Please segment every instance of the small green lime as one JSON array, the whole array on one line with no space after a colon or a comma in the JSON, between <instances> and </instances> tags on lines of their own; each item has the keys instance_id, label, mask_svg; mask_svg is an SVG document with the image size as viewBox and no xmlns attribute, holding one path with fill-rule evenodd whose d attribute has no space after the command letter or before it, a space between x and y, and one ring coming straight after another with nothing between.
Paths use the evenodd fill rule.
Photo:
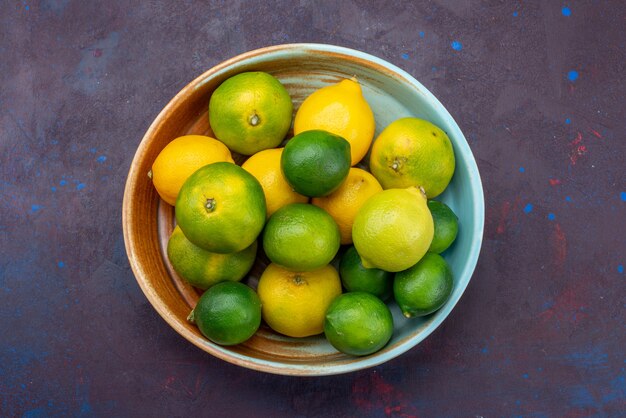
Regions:
<instances>
[{"instance_id":1,"label":"small green lime","mask_svg":"<svg viewBox=\"0 0 626 418\"><path fill-rule=\"evenodd\" d=\"M453 289L453 274L445 259L436 253L427 253L417 264L406 270L396 273L393 286L395 300L406 318L424 316L434 312L443 306L448 299Z\"/></svg>"},{"instance_id":2,"label":"small green lime","mask_svg":"<svg viewBox=\"0 0 626 418\"><path fill-rule=\"evenodd\" d=\"M327 339L336 349L346 354L360 356L372 354L385 346L393 334L393 317L387 305L374 295L364 292L350 292L341 295L334 300L327 310L324 325L324 332Z\"/></svg>"},{"instance_id":3,"label":"small green lime","mask_svg":"<svg viewBox=\"0 0 626 418\"><path fill-rule=\"evenodd\" d=\"M454 212L445 204L441 202L433 200L429 200L427 204L433 218L434 226L434 237L429 249L430 252L441 253L447 249L455 241L458 231L458 218Z\"/></svg>"},{"instance_id":4,"label":"small green lime","mask_svg":"<svg viewBox=\"0 0 626 418\"><path fill-rule=\"evenodd\" d=\"M393 273L388 272L377 268L367 268L363 267L362 261L354 246L350 246L341 259L339 267L339 271L343 285L348 292L363 291L374 295L385 301L391 295L393 283Z\"/></svg>"},{"instance_id":5,"label":"small green lime","mask_svg":"<svg viewBox=\"0 0 626 418\"><path fill-rule=\"evenodd\" d=\"M269 219L263 232L263 248L267 256L271 261L288 270L297 272L310 271L318 269L328 264L335 256L340 246L340 234L338 226L330 215L322 209L311 204L299 203L293 203L278 209Z\"/></svg>"},{"instance_id":6,"label":"small green lime","mask_svg":"<svg viewBox=\"0 0 626 418\"><path fill-rule=\"evenodd\" d=\"M211 287L202 295L194 309L189 316L188 320L196 324L203 335L216 344L225 345L233 345L241 343L249 339L259 328L261 321L261 303L257 294L249 287L239 282L225 281Z\"/></svg>"},{"instance_id":7,"label":"small green lime","mask_svg":"<svg viewBox=\"0 0 626 418\"><path fill-rule=\"evenodd\" d=\"M328 195L339 188L348 175L351 164L350 143L340 136L321 130L309 130L296 135L286 144L281 159L281 168L286 180L295 191L308 197L319 197Z\"/></svg>"},{"instance_id":8,"label":"small green lime","mask_svg":"<svg viewBox=\"0 0 626 418\"><path fill-rule=\"evenodd\" d=\"M224 281L241 281L252 267L255 260L257 249L257 243L256 239L248 248L238 252L227 254L214 253L204 250L190 242L185 236L179 226L176 226L168 242L167 253L174 270L186 281L197 288L205 290L214 284Z\"/></svg>"}]
</instances>

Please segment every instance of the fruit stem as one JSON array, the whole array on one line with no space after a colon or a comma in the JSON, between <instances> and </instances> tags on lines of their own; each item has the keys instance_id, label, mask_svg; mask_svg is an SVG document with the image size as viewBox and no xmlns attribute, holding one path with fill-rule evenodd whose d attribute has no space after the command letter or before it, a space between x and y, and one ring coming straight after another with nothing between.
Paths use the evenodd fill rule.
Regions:
<instances>
[{"instance_id":1,"label":"fruit stem","mask_svg":"<svg viewBox=\"0 0 626 418\"><path fill-rule=\"evenodd\" d=\"M214 198L209 198L206 200L205 207L208 212L212 212L215 209L216 203Z\"/></svg>"},{"instance_id":2,"label":"fruit stem","mask_svg":"<svg viewBox=\"0 0 626 418\"><path fill-rule=\"evenodd\" d=\"M195 323L194 312L194 310L192 310L189 315L188 314L187 321L189 321L191 323Z\"/></svg>"},{"instance_id":3,"label":"fruit stem","mask_svg":"<svg viewBox=\"0 0 626 418\"><path fill-rule=\"evenodd\" d=\"M297 275L295 276L294 276L293 280L296 285L298 285L298 286L306 283L306 279L305 281L302 277L303 276Z\"/></svg>"},{"instance_id":4,"label":"fruit stem","mask_svg":"<svg viewBox=\"0 0 626 418\"><path fill-rule=\"evenodd\" d=\"M248 122L253 126L257 126L260 120L259 116L255 113L254 113L249 117Z\"/></svg>"}]
</instances>

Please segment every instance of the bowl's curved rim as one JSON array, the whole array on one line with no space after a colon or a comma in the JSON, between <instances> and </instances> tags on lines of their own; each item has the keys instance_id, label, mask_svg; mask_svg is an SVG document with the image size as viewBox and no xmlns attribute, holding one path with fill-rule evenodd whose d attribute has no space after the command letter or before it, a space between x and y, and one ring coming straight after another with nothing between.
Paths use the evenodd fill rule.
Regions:
<instances>
[{"instance_id":1,"label":"bowl's curved rim","mask_svg":"<svg viewBox=\"0 0 626 418\"><path fill-rule=\"evenodd\" d=\"M276 374L317 376L339 374L358 370L378 365L404 353L429 336L451 312L464 292L475 269L482 244L484 225L484 194L477 165L468 143L455 120L443 105L433 94L411 75L397 66L370 54L342 46L313 43L294 43L270 46L245 52L220 63L198 76L171 99L154 120L141 140L130 167L124 191L122 214L123 232L126 250L131 268L139 285L146 297L162 318L182 336L196 346L225 361L247 368ZM387 72L391 71L404 78L407 83L414 85L451 124L454 136L457 140L455 144L466 156L470 170L475 218L472 243L465 267L458 276L467 278L456 288L449 301L436 313L436 317L416 335L405 339L394 348L378 355L352 359L350 362L328 365L287 364L245 356L199 338L180 325L173 313L158 303L159 296L150 283L144 280L145 274L141 265L135 258L136 242L130 234L128 225L132 220L133 199L130 199L138 173L136 161L148 145L149 139L163 122L162 118L186 96L189 91L197 88L209 77L236 63L248 60L256 56L303 49L313 52L340 54L363 60Z\"/></svg>"}]
</instances>

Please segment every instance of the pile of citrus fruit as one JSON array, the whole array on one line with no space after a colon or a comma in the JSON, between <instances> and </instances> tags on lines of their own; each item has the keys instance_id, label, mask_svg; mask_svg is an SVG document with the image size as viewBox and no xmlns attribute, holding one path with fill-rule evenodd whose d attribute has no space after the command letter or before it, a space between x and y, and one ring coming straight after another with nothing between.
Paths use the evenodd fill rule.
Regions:
<instances>
[{"instance_id":1,"label":"pile of citrus fruit","mask_svg":"<svg viewBox=\"0 0 626 418\"><path fill-rule=\"evenodd\" d=\"M388 304L396 303L406 318L429 315L445 304L453 289L453 274L442 254L455 240L458 229L457 217L447 205L433 199L443 192L454 174L455 156L448 135L430 122L412 117L399 118L384 128L374 141L376 120L357 79L345 79L312 92L303 102L293 118L293 136L289 136L294 110L290 95L277 78L265 72L246 72L228 78L211 95L208 106L212 136L188 135L173 139L156 158L149 175L162 200L175 207L176 226L168 242L167 255L176 273L203 293L189 317L204 336L220 345L240 344L253 336L263 321L277 333L296 338L323 334L338 351L357 356L372 354L385 346L393 335L394 321ZM254 289L243 281L258 258L270 260ZM247 158L241 166L234 163L232 152ZM369 151L369 167L361 162Z\"/></svg>"}]
</instances>

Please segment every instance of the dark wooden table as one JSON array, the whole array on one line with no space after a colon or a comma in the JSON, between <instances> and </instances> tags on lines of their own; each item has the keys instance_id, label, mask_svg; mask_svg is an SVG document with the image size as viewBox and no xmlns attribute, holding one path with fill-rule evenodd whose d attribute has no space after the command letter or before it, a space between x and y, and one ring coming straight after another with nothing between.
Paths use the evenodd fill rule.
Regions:
<instances>
[{"instance_id":1,"label":"dark wooden table","mask_svg":"<svg viewBox=\"0 0 626 418\"><path fill-rule=\"evenodd\" d=\"M372 2L145 1L3 1L0 15L0 417L87 416L251 416L540 417L623 416L626 406L625 360L626 170L625 4L621 1L495 1L459 0ZM127 171L141 137L163 106L188 82L220 61L253 48L292 42L322 42L355 48L386 59L411 73L444 103L465 133L480 167L486 198L486 225L482 252L470 286L448 319L422 344L384 365L352 374L320 378L293 378L258 373L219 361L186 342L158 316L140 290L127 262L121 226L121 205Z\"/></svg>"}]
</instances>

